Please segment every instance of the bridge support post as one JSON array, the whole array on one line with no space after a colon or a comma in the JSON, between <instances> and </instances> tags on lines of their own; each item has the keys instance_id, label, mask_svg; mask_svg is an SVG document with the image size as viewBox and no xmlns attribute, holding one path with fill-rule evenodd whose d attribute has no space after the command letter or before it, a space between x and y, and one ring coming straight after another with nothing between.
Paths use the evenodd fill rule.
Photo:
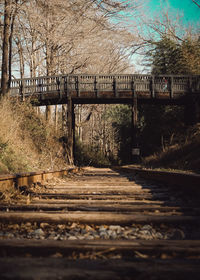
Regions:
<instances>
[{"instance_id":1,"label":"bridge support post","mask_svg":"<svg viewBox=\"0 0 200 280\"><path fill-rule=\"evenodd\" d=\"M132 157L131 157L133 162L138 162L140 154L140 151L138 143L138 136L137 138L138 130L138 118L137 101L137 97L134 92L133 94L132 109L132 146L131 144L132 148L131 153L132 153Z\"/></svg>"},{"instance_id":2,"label":"bridge support post","mask_svg":"<svg viewBox=\"0 0 200 280\"><path fill-rule=\"evenodd\" d=\"M69 157L69 162L70 164L74 164L74 155L75 133L75 120L74 109L74 105L71 97L69 97L68 100L68 105L67 118L67 122L68 138L67 142Z\"/></svg>"},{"instance_id":3,"label":"bridge support post","mask_svg":"<svg viewBox=\"0 0 200 280\"><path fill-rule=\"evenodd\" d=\"M184 107L184 121L186 125L193 125L199 122L200 122L200 100L199 100L195 98L188 98L187 102Z\"/></svg>"}]
</instances>

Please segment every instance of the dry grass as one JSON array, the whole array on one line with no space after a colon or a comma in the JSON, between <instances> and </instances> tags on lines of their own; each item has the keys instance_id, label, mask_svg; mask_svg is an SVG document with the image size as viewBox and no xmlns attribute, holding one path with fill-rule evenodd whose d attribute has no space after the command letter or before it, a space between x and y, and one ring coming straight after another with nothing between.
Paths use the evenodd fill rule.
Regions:
<instances>
[{"instance_id":1,"label":"dry grass","mask_svg":"<svg viewBox=\"0 0 200 280\"><path fill-rule=\"evenodd\" d=\"M22 195L20 194L19 190L18 190L13 186L15 185L8 187L7 184L1 184L0 189L0 201L2 201L7 204L10 204L16 201L20 201L18 200L21 199Z\"/></svg>"},{"instance_id":2,"label":"dry grass","mask_svg":"<svg viewBox=\"0 0 200 280\"><path fill-rule=\"evenodd\" d=\"M1 168L3 172L7 171L7 173L12 172L28 171L31 165L28 160L36 157L34 146L30 138L23 135L23 132L20 125L24 122L23 113L19 113L14 107L17 107L17 105L14 106L6 99L1 100L0 113L0 154Z\"/></svg>"},{"instance_id":3,"label":"dry grass","mask_svg":"<svg viewBox=\"0 0 200 280\"><path fill-rule=\"evenodd\" d=\"M143 163L146 167L157 168L163 168L183 170L195 172L200 174L200 124L194 125L196 126L191 127L186 130L184 135L182 135L181 144L177 144L167 147L160 152L143 159Z\"/></svg>"},{"instance_id":4,"label":"dry grass","mask_svg":"<svg viewBox=\"0 0 200 280\"><path fill-rule=\"evenodd\" d=\"M27 103L17 103L13 104L7 99L5 98L0 101L0 174L5 173L16 173L30 171L36 171L46 169L54 169L63 167L66 163L63 154L62 146L59 142L59 134L54 130L54 126L49 124L45 121L44 116L38 116L32 106Z\"/></svg>"},{"instance_id":5,"label":"dry grass","mask_svg":"<svg viewBox=\"0 0 200 280\"><path fill-rule=\"evenodd\" d=\"M66 167L67 163L63 155L64 151L62 145L59 141L60 134L55 131L53 124L47 123L43 115L38 116L31 105L27 103L11 103L8 99L4 98L0 100L0 174L18 173L23 172L60 169ZM24 199L24 196L13 186L8 187L2 184L0 186L0 200L8 204L12 202L20 201L20 199Z\"/></svg>"}]
</instances>

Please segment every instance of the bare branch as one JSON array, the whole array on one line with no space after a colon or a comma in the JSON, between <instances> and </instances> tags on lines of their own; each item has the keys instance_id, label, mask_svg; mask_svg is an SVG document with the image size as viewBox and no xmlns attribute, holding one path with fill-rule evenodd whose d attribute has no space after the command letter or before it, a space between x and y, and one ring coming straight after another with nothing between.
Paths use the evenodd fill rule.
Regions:
<instances>
[{"instance_id":1,"label":"bare branch","mask_svg":"<svg viewBox=\"0 0 200 280\"><path fill-rule=\"evenodd\" d=\"M200 9L200 3L199 5L196 1L192 0L192 2L198 6Z\"/></svg>"}]
</instances>

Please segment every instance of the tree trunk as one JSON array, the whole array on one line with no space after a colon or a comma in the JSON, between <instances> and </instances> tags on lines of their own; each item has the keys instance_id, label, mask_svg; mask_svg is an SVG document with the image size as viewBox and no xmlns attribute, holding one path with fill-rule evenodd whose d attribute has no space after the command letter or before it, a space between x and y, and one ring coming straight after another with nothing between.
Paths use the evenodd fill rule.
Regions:
<instances>
[{"instance_id":1,"label":"tree trunk","mask_svg":"<svg viewBox=\"0 0 200 280\"><path fill-rule=\"evenodd\" d=\"M10 0L5 0L4 3L4 30L3 43L2 62L2 66L1 85L1 95L5 95L8 93L9 87L9 72L8 74L9 68L9 45L10 27Z\"/></svg>"},{"instance_id":2,"label":"tree trunk","mask_svg":"<svg viewBox=\"0 0 200 280\"><path fill-rule=\"evenodd\" d=\"M15 40L18 50L19 59L20 65L20 78L23 79L24 77L24 71L25 67L24 63L23 50L20 39L18 37L16 41Z\"/></svg>"},{"instance_id":3,"label":"tree trunk","mask_svg":"<svg viewBox=\"0 0 200 280\"><path fill-rule=\"evenodd\" d=\"M46 108L46 119L49 123L51 121L52 117L52 106L51 105L47 105Z\"/></svg>"},{"instance_id":4,"label":"tree trunk","mask_svg":"<svg viewBox=\"0 0 200 280\"><path fill-rule=\"evenodd\" d=\"M58 128L58 105L55 105L55 129L57 132Z\"/></svg>"},{"instance_id":5,"label":"tree trunk","mask_svg":"<svg viewBox=\"0 0 200 280\"><path fill-rule=\"evenodd\" d=\"M68 105L64 104L62 106L62 126L63 134L65 135L66 134L67 126L67 106Z\"/></svg>"},{"instance_id":6,"label":"tree trunk","mask_svg":"<svg viewBox=\"0 0 200 280\"><path fill-rule=\"evenodd\" d=\"M14 24L17 12L17 8L15 8L14 12L11 17L11 13L10 15L10 20L11 20L10 24L10 28L9 43L9 74L8 87L10 87L12 76L12 46L13 38ZM16 0L16 4L18 1Z\"/></svg>"}]
</instances>

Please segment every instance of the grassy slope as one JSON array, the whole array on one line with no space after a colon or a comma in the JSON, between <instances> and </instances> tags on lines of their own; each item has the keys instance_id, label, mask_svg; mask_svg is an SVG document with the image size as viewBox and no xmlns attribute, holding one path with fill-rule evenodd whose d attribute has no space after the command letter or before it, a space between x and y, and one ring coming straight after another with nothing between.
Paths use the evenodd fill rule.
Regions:
<instances>
[{"instance_id":1,"label":"grassy slope","mask_svg":"<svg viewBox=\"0 0 200 280\"><path fill-rule=\"evenodd\" d=\"M143 159L143 163L146 167L174 169L192 171L200 174L200 123L198 125L188 128L184 135L182 135L181 144L177 144L166 148L161 152L148 157Z\"/></svg>"},{"instance_id":2,"label":"grassy slope","mask_svg":"<svg viewBox=\"0 0 200 280\"><path fill-rule=\"evenodd\" d=\"M47 169L54 169L64 167L66 164L63 154L63 148L59 141L59 135L55 131L53 125L50 125L45 121L44 116L38 116L30 104L12 104L6 99L0 100L0 174L42 170Z\"/></svg>"}]
</instances>

